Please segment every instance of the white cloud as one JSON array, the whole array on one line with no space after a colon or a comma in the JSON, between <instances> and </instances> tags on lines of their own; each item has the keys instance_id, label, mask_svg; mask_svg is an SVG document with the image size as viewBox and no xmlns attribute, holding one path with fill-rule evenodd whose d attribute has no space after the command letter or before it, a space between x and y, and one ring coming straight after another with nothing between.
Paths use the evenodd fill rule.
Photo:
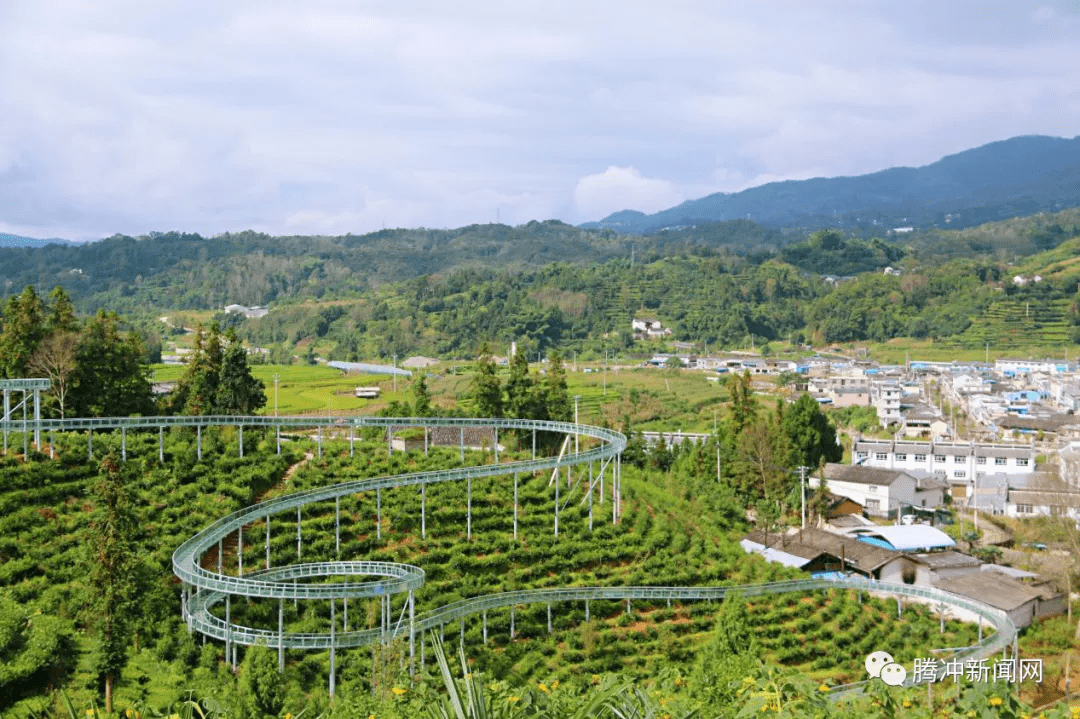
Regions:
<instances>
[{"instance_id":1,"label":"white cloud","mask_svg":"<svg viewBox=\"0 0 1080 719\"><path fill-rule=\"evenodd\" d=\"M653 211L717 190L732 191L769 180L867 172L894 165L923 164L951 152L1022 133L1073 135L1080 124L1080 75L1061 71L1074 63L1076 11L1067 1L959 0L953 4L918 0L896 7L831 0L735 6L692 0L659 5L645 0L598 0L584 5L533 0L505 4L474 0L455 3L324 0L213 3L206 0L106 3L57 0L48 3L0 2L0 224L34 236L69 226L71 236L168 228L222 231L255 226L274 232L368 231L395 225L449 226L498 219L514 223L557 216L570 221L593 220L623 208Z\"/></svg>"},{"instance_id":2,"label":"white cloud","mask_svg":"<svg viewBox=\"0 0 1080 719\"><path fill-rule=\"evenodd\" d=\"M604 172L585 176L578 180L574 192L574 205L580 217L599 219L617 210L630 209L651 213L672 206L684 199L671 182L645 177L636 168L609 166Z\"/></svg>"}]
</instances>

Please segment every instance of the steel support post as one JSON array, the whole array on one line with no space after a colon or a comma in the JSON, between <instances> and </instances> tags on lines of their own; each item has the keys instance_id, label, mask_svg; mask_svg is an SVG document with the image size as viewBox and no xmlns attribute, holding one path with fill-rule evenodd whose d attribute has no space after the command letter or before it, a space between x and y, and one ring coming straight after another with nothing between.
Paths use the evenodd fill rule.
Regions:
<instances>
[{"instance_id":1,"label":"steel support post","mask_svg":"<svg viewBox=\"0 0 1080 719\"><path fill-rule=\"evenodd\" d=\"M381 488L376 488L377 504L377 539L381 539Z\"/></svg>"},{"instance_id":2,"label":"steel support post","mask_svg":"<svg viewBox=\"0 0 1080 719\"><path fill-rule=\"evenodd\" d=\"M897 610L898 618L902 618L902 604L899 595L896 599L897 606Z\"/></svg>"},{"instance_id":3,"label":"steel support post","mask_svg":"<svg viewBox=\"0 0 1080 719\"><path fill-rule=\"evenodd\" d=\"M409 643L410 665L410 676L415 676L415 605L413 592L411 589L408 594L409 612Z\"/></svg>"},{"instance_id":4,"label":"steel support post","mask_svg":"<svg viewBox=\"0 0 1080 719\"><path fill-rule=\"evenodd\" d=\"M487 613L485 610L482 614L482 629L483 642L486 646L488 642L487 625Z\"/></svg>"},{"instance_id":5,"label":"steel support post","mask_svg":"<svg viewBox=\"0 0 1080 719\"><path fill-rule=\"evenodd\" d=\"M239 456L241 459L244 455L243 438L243 425L238 425L238 434Z\"/></svg>"},{"instance_id":6,"label":"steel support post","mask_svg":"<svg viewBox=\"0 0 1080 719\"><path fill-rule=\"evenodd\" d=\"M547 605L547 629L549 634L553 633L552 632L552 626L551 605L550 601Z\"/></svg>"},{"instance_id":7,"label":"steel support post","mask_svg":"<svg viewBox=\"0 0 1080 719\"><path fill-rule=\"evenodd\" d=\"M471 476L467 478L467 539L471 539L471 493L472 480Z\"/></svg>"},{"instance_id":8,"label":"steel support post","mask_svg":"<svg viewBox=\"0 0 1080 719\"><path fill-rule=\"evenodd\" d=\"M267 515L265 519L266 525L266 533L265 552L266 558L265 565L266 569L271 569L270 548L270 537L271 533L270 520L270 515Z\"/></svg>"},{"instance_id":9,"label":"steel support post","mask_svg":"<svg viewBox=\"0 0 1080 719\"><path fill-rule=\"evenodd\" d=\"M40 426L41 414L40 389L33 389L34 401L34 419L35 423L34 438L35 451L40 452L41 448L41 431Z\"/></svg>"},{"instance_id":10,"label":"steel support post","mask_svg":"<svg viewBox=\"0 0 1080 719\"><path fill-rule=\"evenodd\" d=\"M514 496L513 519L513 535L515 542L518 537L518 476L515 472L514 477Z\"/></svg>"},{"instance_id":11,"label":"steel support post","mask_svg":"<svg viewBox=\"0 0 1080 719\"><path fill-rule=\"evenodd\" d=\"M226 594L226 610L225 614L226 632L226 661L229 662L230 660L232 645L231 605L231 595Z\"/></svg>"},{"instance_id":12,"label":"steel support post","mask_svg":"<svg viewBox=\"0 0 1080 719\"><path fill-rule=\"evenodd\" d=\"M335 608L336 602L334 598L330 598L330 661L329 684L329 695L332 701L335 694L336 657L335 630L336 625Z\"/></svg>"},{"instance_id":13,"label":"steel support post","mask_svg":"<svg viewBox=\"0 0 1080 719\"><path fill-rule=\"evenodd\" d=\"M532 431L532 459L535 460L536 458L536 431L534 428Z\"/></svg>"},{"instance_id":14,"label":"steel support post","mask_svg":"<svg viewBox=\"0 0 1080 719\"><path fill-rule=\"evenodd\" d=\"M278 624L278 654L279 672L284 673L284 655L283 632L283 627L284 599L280 597L279 601Z\"/></svg>"},{"instance_id":15,"label":"steel support post","mask_svg":"<svg viewBox=\"0 0 1080 719\"><path fill-rule=\"evenodd\" d=\"M201 428L201 425L196 425L197 435L197 459L200 460L202 459Z\"/></svg>"},{"instance_id":16,"label":"steel support post","mask_svg":"<svg viewBox=\"0 0 1080 719\"><path fill-rule=\"evenodd\" d=\"M424 429L424 452L426 458L429 453L429 429L425 424Z\"/></svg>"},{"instance_id":17,"label":"steel support post","mask_svg":"<svg viewBox=\"0 0 1080 719\"><path fill-rule=\"evenodd\" d=\"M348 632L348 599L346 596L343 600L343 631Z\"/></svg>"},{"instance_id":18,"label":"steel support post","mask_svg":"<svg viewBox=\"0 0 1080 719\"><path fill-rule=\"evenodd\" d=\"M163 438L164 428L163 426L159 426L159 463L164 464L164 442Z\"/></svg>"},{"instance_id":19,"label":"steel support post","mask_svg":"<svg viewBox=\"0 0 1080 719\"><path fill-rule=\"evenodd\" d=\"M223 540L219 539L218 544L218 573L219 575L223 574Z\"/></svg>"},{"instance_id":20,"label":"steel support post","mask_svg":"<svg viewBox=\"0 0 1080 719\"><path fill-rule=\"evenodd\" d=\"M589 522L589 528L590 534L593 530L593 466L591 461L589 464L589 475L588 498Z\"/></svg>"},{"instance_id":21,"label":"steel support post","mask_svg":"<svg viewBox=\"0 0 1080 719\"><path fill-rule=\"evenodd\" d=\"M585 601L585 622L588 622L590 619L590 604L588 598Z\"/></svg>"},{"instance_id":22,"label":"steel support post","mask_svg":"<svg viewBox=\"0 0 1080 719\"><path fill-rule=\"evenodd\" d=\"M559 530L559 486L560 482L557 476L554 483L555 485L555 493L554 516L554 537L558 538Z\"/></svg>"},{"instance_id":23,"label":"steel support post","mask_svg":"<svg viewBox=\"0 0 1080 719\"><path fill-rule=\"evenodd\" d=\"M463 464L465 460L464 445L464 429L462 426L460 429L459 442L460 456L460 460Z\"/></svg>"},{"instance_id":24,"label":"steel support post","mask_svg":"<svg viewBox=\"0 0 1080 719\"><path fill-rule=\"evenodd\" d=\"M494 458L495 464L499 464L499 438L498 427L493 428L494 436L494 441L493 445L494 451Z\"/></svg>"},{"instance_id":25,"label":"steel support post","mask_svg":"<svg viewBox=\"0 0 1080 719\"><path fill-rule=\"evenodd\" d=\"M386 436L387 440L388 456L392 456L392 428L388 426L387 429Z\"/></svg>"},{"instance_id":26,"label":"steel support post","mask_svg":"<svg viewBox=\"0 0 1080 719\"><path fill-rule=\"evenodd\" d=\"M297 506L297 556L298 562L301 558L301 546L302 542L301 527L301 508Z\"/></svg>"},{"instance_id":27,"label":"steel support post","mask_svg":"<svg viewBox=\"0 0 1080 719\"><path fill-rule=\"evenodd\" d=\"M6 423L10 418L10 393L8 389L3 389L3 418ZM8 445L9 431L6 424L3 435L4 446L3 444L4 453L6 454L8 450Z\"/></svg>"},{"instance_id":28,"label":"steel support post","mask_svg":"<svg viewBox=\"0 0 1080 719\"><path fill-rule=\"evenodd\" d=\"M513 640L515 636L515 609L513 605L511 605L510 610L510 639Z\"/></svg>"},{"instance_id":29,"label":"steel support post","mask_svg":"<svg viewBox=\"0 0 1080 719\"><path fill-rule=\"evenodd\" d=\"M275 427L276 431L276 452L279 456L281 453L281 430L280 425Z\"/></svg>"},{"instance_id":30,"label":"steel support post","mask_svg":"<svg viewBox=\"0 0 1080 719\"><path fill-rule=\"evenodd\" d=\"M335 497L335 555L337 559L340 559L340 497Z\"/></svg>"},{"instance_id":31,"label":"steel support post","mask_svg":"<svg viewBox=\"0 0 1080 719\"><path fill-rule=\"evenodd\" d=\"M322 426L320 425L317 429L317 456L320 460L322 457Z\"/></svg>"},{"instance_id":32,"label":"steel support post","mask_svg":"<svg viewBox=\"0 0 1080 719\"><path fill-rule=\"evenodd\" d=\"M464 645L464 618L462 617L459 621L459 633L460 637L459 641L462 646Z\"/></svg>"},{"instance_id":33,"label":"steel support post","mask_svg":"<svg viewBox=\"0 0 1080 719\"><path fill-rule=\"evenodd\" d=\"M426 484L421 484L421 521L422 539L426 539Z\"/></svg>"},{"instance_id":34,"label":"steel support post","mask_svg":"<svg viewBox=\"0 0 1080 719\"><path fill-rule=\"evenodd\" d=\"M614 526L617 522L617 471L614 465L612 466L613 474L611 483L612 495L612 522Z\"/></svg>"},{"instance_id":35,"label":"steel support post","mask_svg":"<svg viewBox=\"0 0 1080 719\"><path fill-rule=\"evenodd\" d=\"M27 390L24 389L22 393L23 427L23 455L24 459L28 458L29 435L27 421Z\"/></svg>"},{"instance_id":36,"label":"steel support post","mask_svg":"<svg viewBox=\"0 0 1080 719\"><path fill-rule=\"evenodd\" d=\"M350 424L349 429L349 439L350 457L354 457L354 432L355 428L354 425Z\"/></svg>"},{"instance_id":37,"label":"steel support post","mask_svg":"<svg viewBox=\"0 0 1080 719\"><path fill-rule=\"evenodd\" d=\"M88 437L88 459L91 460L93 459L92 441L92 429L87 429ZM7 448L5 444L5 453Z\"/></svg>"},{"instance_id":38,"label":"steel support post","mask_svg":"<svg viewBox=\"0 0 1080 719\"><path fill-rule=\"evenodd\" d=\"M628 617L631 613L631 601L628 597L626 601L627 606L626 613Z\"/></svg>"},{"instance_id":39,"label":"steel support post","mask_svg":"<svg viewBox=\"0 0 1080 719\"><path fill-rule=\"evenodd\" d=\"M121 427L121 434L122 442L121 440L122 457L122 461L126 463L127 456L126 453L126 427Z\"/></svg>"},{"instance_id":40,"label":"steel support post","mask_svg":"<svg viewBox=\"0 0 1080 719\"><path fill-rule=\"evenodd\" d=\"M55 433L50 429L50 459L55 459Z\"/></svg>"},{"instance_id":41,"label":"steel support post","mask_svg":"<svg viewBox=\"0 0 1080 719\"><path fill-rule=\"evenodd\" d=\"M239 577L243 577L242 549L243 549L242 525L239 525L237 532L238 539L237 546L238 572Z\"/></svg>"}]
</instances>

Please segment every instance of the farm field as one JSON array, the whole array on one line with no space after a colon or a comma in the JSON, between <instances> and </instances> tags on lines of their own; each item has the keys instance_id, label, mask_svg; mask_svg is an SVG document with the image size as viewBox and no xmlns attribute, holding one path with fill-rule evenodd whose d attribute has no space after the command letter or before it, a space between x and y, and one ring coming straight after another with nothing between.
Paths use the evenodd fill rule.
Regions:
<instances>
[{"instance_id":1,"label":"farm field","mask_svg":"<svg viewBox=\"0 0 1080 719\"><path fill-rule=\"evenodd\" d=\"M636 430L712 432L714 418L722 415L722 405L728 398L724 385L707 381L703 372L633 367L604 372L598 367L589 367L593 372L585 372L586 365L579 363L578 372L567 366L567 379L570 396L579 395L580 422L620 427L627 416ZM398 377L396 393L393 378L383 375L345 375L339 370L322 365L251 365L252 374L265 383L268 404L259 413L272 416L274 410L274 374L278 375L278 410L280 414L374 414L387 407L392 401L411 402L410 378ZM441 365L430 370L429 386L435 406L446 409L465 406L472 373L446 374L446 366ZM176 381L184 373L184 365L153 365L154 382ZM357 399L352 392L356 386L378 386L381 390L379 400ZM499 378L505 381L505 368Z\"/></svg>"}]
</instances>

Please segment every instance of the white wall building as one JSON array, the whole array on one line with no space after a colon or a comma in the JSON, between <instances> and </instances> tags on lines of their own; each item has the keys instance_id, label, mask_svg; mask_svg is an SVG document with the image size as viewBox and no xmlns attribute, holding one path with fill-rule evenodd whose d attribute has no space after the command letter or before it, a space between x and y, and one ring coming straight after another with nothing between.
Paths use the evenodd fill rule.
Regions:
<instances>
[{"instance_id":1,"label":"white wall building","mask_svg":"<svg viewBox=\"0 0 1080 719\"><path fill-rule=\"evenodd\" d=\"M949 442L927 442L896 440L859 440L855 441L852 454L852 463L876 468L906 470L922 470L936 473L949 481L962 480L970 484L979 473L1024 474L1035 470L1035 450L1032 445Z\"/></svg>"},{"instance_id":2,"label":"white wall building","mask_svg":"<svg viewBox=\"0 0 1080 719\"><path fill-rule=\"evenodd\" d=\"M901 470L892 470L828 463L824 468L829 492L849 498L863 506L867 514L878 516L887 516L891 513L895 514L902 506L915 504L916 478ZM821 483L818 477L810 477L809 481L810 487L816 487Z\"/></svg>"}]
</instances>

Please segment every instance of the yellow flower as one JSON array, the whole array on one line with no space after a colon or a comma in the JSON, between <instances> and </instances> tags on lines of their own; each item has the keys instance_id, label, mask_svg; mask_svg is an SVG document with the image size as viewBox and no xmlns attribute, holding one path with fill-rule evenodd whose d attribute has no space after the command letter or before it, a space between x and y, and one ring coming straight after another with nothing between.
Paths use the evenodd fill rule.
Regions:
<instances>
[{"instance_id":1,"label":"yellow flower","mask_svg":"<svg viewBox=\"0 0 1080 719\"><path fill-rule=\"evenodd\" d=\"M517 696L511 696L506 700L510 703L513 703L519 701L519 697Z\"/></svg>"},{"instance_id":2,"label":"yellow flower","mask_svg":"<svg viewBox=\"0 0 1080 719\"><path fill-rule=\"evenodd\" d=\"M408 692L406 689L400 687L394 686L391 691L396 695L401 696Z\"/></svg>"},{"instance_id":3,"label":"yellow flower","mask_svg":"<svg viewBox=\"0 0 1080 719\"><path fill-rule=\"evenodd\" d=\"M818 688L819 691L824 693L830 691L830 687L826 684L822 683Z\"/></svg>"},{"instance_id":4,"label":"yellow flower","mask_svg":"<svg viewBox=\"0 0 1080 719\"><path fill-rule=\"evenodd\" d=\"M593 674L591 677L591 683L595 685L599 683L600 679L599 675Z\"/></svg>"},{"instance_id":5,"label":"yellow flower","mask_svg":"<svg viewBox=\"0 0 1080 719\"><path fill-rule=\"evenodd\" d=\"M553 690L557 689L559 685L559 681L555 680L552 684L551 689Z\"/></svg>"},{"instance_id":6,"label":"yellow flower","mask_svg":"<svg viewBox=\"0 0 1080 719\"><path fill-rule=\"evenodd\" d=\"M550 692L548 688L544 683L540 683L538 686L539 689L546 694Z\"/></svg>"},{"instance_id":7,"label":"yellow flower","mask_svg":"<svg viewBox=\"0 0 1080 719\"><path fill-rule=\"evenodd\" d=\"M904 699L902 703L903 707L906 708L910 708L913 706L912 702L908 699Z\"/></svg>"},{"instance_id":8,"label":"yellow flower","mask_svg":"<svg viewBox=\"0 0 1080 719\"><path fill-rule=\"evenodd\" d=\"M990 706L994 706L995 707L1003 705L1003 701L1000 697L994 696L989 701Z\"/></svg>"},{"instance_id":9,"label":"yellow flower","mask_svg":"<svg viewBox=\"0 0 1080 719\"><path fill-rule=\"evenodd\" d=\"M754 684L754 680L752 677L748 676L741 681L746 684Z\"/></svg>"}]
</instances>

